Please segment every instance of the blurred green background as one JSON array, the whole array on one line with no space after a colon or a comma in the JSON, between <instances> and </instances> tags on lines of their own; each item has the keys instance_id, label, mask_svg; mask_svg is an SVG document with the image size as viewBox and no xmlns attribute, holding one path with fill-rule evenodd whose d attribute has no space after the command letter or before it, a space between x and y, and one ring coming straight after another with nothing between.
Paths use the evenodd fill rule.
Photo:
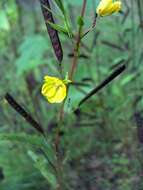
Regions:
<instances>
[{"instance_id":1,"label":"blurred green background","mask_svg":"<svg viewBox=\"0 0 143 190\"><path fill-rule=\"evenodd\" d=\"M80 50L84 56L79 58L78 68L75 75L75 81L85 83L85 86L72 86L69 97L71 101L66 104L65 112L66 112L64 133L62 137L62 145L68 160L66 172L69 189L94 190L143 190L143 161L142 145L137 136L137 127L134 121L134 114L137 110L141 114L143 103L142 97L143 87L142 89L143 79L142 75L143 69L143 0L122 0L122 10L120 13L98 19L96 28L83 39L84 47ZM3 98L6 92L11 93L16 100L41 123L48 135L51 140L55 133L57 113L59 109L59 105L50 105L42 96L40 91L44 75L58 76L57 67L57 63L46 29L40 6L38 0L0 0L0 134L30 134L35 135L35 133L25 121L13 110ZM13 136L9 136L7 141L3 140L3 135L0 135L0 190L45 190L50 189L47 182L34 166L32 161L26 151L34 148L30 143L15 142ZM82 106L80 115L76 116L70 112L76 106L89 90L93 88L113 71L120 63L126 63L127 67L126 71L108 86ZM65 0L64 2L73 30L77 30L77 19L82 4L82 0ZM72 58L69 56L72 52L73 46L72 41L63 34L60 34L64 55L63 63L65 72L70 67ZM88 0L88 7L86 11L85 24L85 29L90 27L98 1Z\"/></svg>"}]
</instances>

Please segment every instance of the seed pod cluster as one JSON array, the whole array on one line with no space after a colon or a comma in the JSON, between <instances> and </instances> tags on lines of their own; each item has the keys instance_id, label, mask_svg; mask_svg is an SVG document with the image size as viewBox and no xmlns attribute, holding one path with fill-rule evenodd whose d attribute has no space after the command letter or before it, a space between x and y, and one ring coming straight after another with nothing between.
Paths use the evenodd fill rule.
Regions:
<instances>
[{"instance_id":1,"label":"seed pod cluster","mask_svg":"<svg viewBox=\"0 0 143 190\"><path fill-rule=\"evenodd\" d=\"M50 37L53 48L56 56L59 62L61 63L63 58L63 52L61 44L57 30L53 29L50 25L49 23L48 25L48 21L52 23L55 23L54 20L53 16L51 10L50 12L51 8L50 5L49 0L40 0L42 10L44 18L47 28L48 33Z\"/></svg>"}]
</instances>

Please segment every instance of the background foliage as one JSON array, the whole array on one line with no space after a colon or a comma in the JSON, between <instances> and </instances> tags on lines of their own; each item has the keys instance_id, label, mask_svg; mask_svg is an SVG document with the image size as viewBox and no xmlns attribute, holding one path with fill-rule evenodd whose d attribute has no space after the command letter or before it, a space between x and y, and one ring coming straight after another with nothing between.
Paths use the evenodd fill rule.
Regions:
<instances>
[{"instance_id":1,"label":"background foliage","mask_svg":"<svg viewBox=\"0 0 143 190\"><path fill-rule=\"evenodd\" d=\"M143 190L142 146L137 137L137 129L134 119L134 113L137 111L142 114L142 87L143 79L142 74L143 68L142 64L143 56L143 4L142 0L123 0L123 8L121 13L107 17L98 20L96 29L89 34L84 40L84 47L80 52L86 56L80 58L75 78L79 82L86 82L86 86L71 87L70 100L66 106L66 113L65 128L63 129L62 146L64 151L66 166L65 170L66 176L66 182L69 189L108 190ZM51 147L46 149L41 141L38 134L31 129L28 123L25 122L5 101L3 97L6 92L10 92L16 99L19 102L42 124L47 132L50 143L55 133L56 123L56 117L59 109L57 105L49 105L41 95L40 90L44 74L57 75L57 64L46 29L38 0L0 0L0 98L0 184L0 190L34 190L47 189L49 184L53 187L56 180L50 171L50 165L46 171L45 160L38 147L35 152L35 147L43 146L49 156L54 156ZM71 113L72 108L76 106L85 94L111 73L114 68L121 63L127 63L127 67L126 72L98 94L92 98L82 107L80 115L76 116ZM82 0L69 0L64 2L66 6L73 29L75 30L77 26L77 17L81 8ZM71 65L71 57L69 56L72 50L72 42L68 40L64 34L60 34L60 38L62 42L64 53L64 67L67 68ZM88 8L86 11L86 27L90 26L98 1L88 0ZM48 178L49 183L44 179ZM41 173L38 172L39 167Z\"/></svg>"}]
</instances>

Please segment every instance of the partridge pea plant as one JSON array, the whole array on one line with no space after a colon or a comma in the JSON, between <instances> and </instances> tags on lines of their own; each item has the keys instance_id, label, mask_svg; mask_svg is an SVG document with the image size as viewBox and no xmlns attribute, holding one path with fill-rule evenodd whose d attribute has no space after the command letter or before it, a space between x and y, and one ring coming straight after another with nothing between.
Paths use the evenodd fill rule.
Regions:
<instances>
[{"instance_id":1,"label":"partridge pea plant","mask_svg":"<svg viewBox=\"0 0 143 190\"><path fill-rule=\"evenodd\" d=\"M65 71L70 74L66 76L67 80L59 79L54 77L46 76L44 79L44 84L42 88L42 93L47 99L49 103L60 103L66 99L68 92L68 86L73 82L74 84L74 78L73 80L74 73L76 70L78 59L78 57L80 53L80 48L82 40L90 31L90 29L86 32L85 33L83 29L84 25L84 16L85 14L87 1L85 0L83 2L82 11L81 9L81 14L78 19L78 30L76 34L72 31L67 18L67 14L63 4L61 0L56 0L55 2L61 11L63 15L64 19L65 27L60 26L56 24L55 23L53 19L51 7L50 9L50 3L47 1L41 0L41 5L43 12L43 13L47 27L48 32L57 58L60 63L60 67L62 67L63 52L62 48L57 31L59 32L64 31L68 36L74 40L73 56L73 60L71 65L71 69L69 71ZM95 28L97 18L100 17L110 15L121 10L121 1L105 0L101 0L96 10L96 11L93 23L92 28Z\"/></svg>"},{"instance_id":2,"label":"partridge pea plant","mask_svg":"<svg viewBox=\"0 0 143 190\"><path fill-rule=\"evenodd\" d=\"M80 56L81 51L82 41L85 36L89 35L91 31L96 29L97 20L102 17L111 15L120 11L121 9L121 0L101 0L95 11L95 14L92 23L91 27L89 29L85 29L85 25L86 21L85 16L87 9L87 0L83 0L81 7L81 12L77 19L77 31L74 31L72 28L68 13L62 0L55 0L51 1L47 0L40 0L41 8L47 29L48 34L50 38L51 44L55 54L55 58L57 61L57 69L59 73L59 76L55 76L51 73L47 73L47 75L43 76L44 80L44 83L41 82L41 94L44 96L46 104L51 104L51 106L57 103L59 107L58 119L57 123L55 136L51 139L47 136L46 131L26 110L22 107L20 105L8 92L5 97L5 98L10 105L35 129L39 132L39 135L31 139L30 139L29 135L17 135L11 136L10 140L14 140L26 142L34 144L37 149L40 150L40 154L32 150L28 150L28 154L32 159L36 168L38 169L48 182L51 187L50 189L55 189L59 190L70 189L66 180L66 174L64 169L67 158L63 157L63 145L61 148L61 130L63 130L64 124L65 109L64 109L66 100L68 100L68 96L70 92L70 86L78 83L78 81L75 81L74 76L78 66L78 59ZM78 105L72 109L74 113L78 113L81 108L82 103L83 104L90 98L109 83L120 74L124 71L126 65L122 64L117 68L98 85L86 94L84 98L80 101ZM69 41L72 41L73 46L72 55L72 61L67 71L66 69L65 71L63 57L64 56L59 34L62 33L68 37ZM62 24L56 24L54 17L62 18ZM58 7L60 11L61 15L57 15L55 11L54 6ZM8 136L4 136L5 139L9 139Z\"/></svg>"}]
</instances>

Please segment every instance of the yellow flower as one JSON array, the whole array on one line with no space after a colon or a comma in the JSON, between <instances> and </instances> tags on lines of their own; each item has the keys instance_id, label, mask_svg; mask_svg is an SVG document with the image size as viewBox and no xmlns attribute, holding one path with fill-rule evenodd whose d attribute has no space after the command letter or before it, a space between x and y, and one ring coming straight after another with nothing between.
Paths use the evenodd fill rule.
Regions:
<instances>
[{"instance_id":1,"label":"yellow flower","mask_svg":"<svg viewBox=\"0 0 143 190\"><path fill-rule=\"evenodd\" d=\"M100 16L105 16L115 13L115 12L119 12L121 9L121 2L120 0L114 1L116 0L101 0L97 8L96 13Z\"/></svg>"},{"instance_id":2,"label":"yellow flower","mask_svg":"<svg viewBox=\"0 0 143 190\"><path fill-rule=\"evenodd\" d=\"M67 92L67 87L66 85L69 81L66 82L65 80L61 80L55 77L45 76L44 79L44 84L43 84L41 92L43 96L45 96L49 102L50 103L60 103L65 99Z\"/></svg>"}]
</instances>

